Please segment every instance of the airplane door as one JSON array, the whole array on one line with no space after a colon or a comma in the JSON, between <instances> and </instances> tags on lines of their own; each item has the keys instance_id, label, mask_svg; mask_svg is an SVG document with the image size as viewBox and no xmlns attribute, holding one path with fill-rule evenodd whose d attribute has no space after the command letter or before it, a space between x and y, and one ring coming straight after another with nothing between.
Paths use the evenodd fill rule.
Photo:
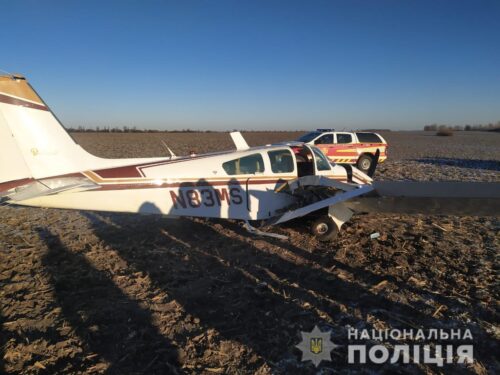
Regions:
<instances>
[{"instance_id":1,"label":"airplane door","mask_svg":"<svg viewBox=\"0 0 500 375\"><path fill-rule=\"evenodd\" d=\"M239 211L238 214L242 219L252 220L259 210L262 203L260 200L261 196L261 185L260 183L263 178L265 170L264 155L260 153L254 154L241 158L240 163L240 171L246 174L247 176L241 183L242 204L238 206Z\"/></svg>"},{"instance_id":2,"label":"airplane door","mask_svg":"<svg viewBox=\"0 0 500 375\"><path fill-rule=\"evenodd\" d=\"M260 219L267 219L276 213L276 211L293 203L294 199L288 194L275 192L278 187L284 185L288 181L297 177L297 163L292 150L288 147L284 147L279 149L272 149L262 153L264 164L247 181L247 207L249 214L253 220Z\"/></svg>"},{"instance_id":3,"label":"airplane door","mask_svg":"<svg viewBox=\"0 0 500 375\"><path fill-rule=\"evenodd\" d=\"M245 214L249 220L255 220L263 218L267 218L266 215L267 209L266 200L268 190L266 184L262 184L262 178L265 174L260 172L255 174L255 176L251 177L246 180L245 192L244 201L244 206Z\"/></svg>"},{"instance_id":4,"label":"airplane door","mask_svg":"<svg viewBox=\"0 0 500 375\"><path fill-rule=\"evenodd\" d=\"M328 159L317 147L313 147L307 146L311 151L312 156L313 154L314 166L314 174L317 175L323 175L328 176L332 174L332 165Z\"/></svg>"}]
</instances>

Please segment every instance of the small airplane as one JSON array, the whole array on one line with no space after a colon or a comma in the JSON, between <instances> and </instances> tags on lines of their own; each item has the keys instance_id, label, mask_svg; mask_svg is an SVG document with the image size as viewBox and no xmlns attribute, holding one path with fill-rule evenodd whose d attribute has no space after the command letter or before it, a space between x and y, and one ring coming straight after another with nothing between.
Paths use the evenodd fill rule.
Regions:
<instances>
[{"instance_id":1,"label":"small airplane","mask_svg":"<svg viewBox=\"0 0 500 375\"><path fill-rule=\"evenodd\" d=\"M111 159L100 158L88 153L75 142L48 107L23 76L17 75L0 76L0 203L51 208L155 214L177 217L184 216L243 220L248 231L257 234L283 237L276 234L261 231L255 227L280 224L301 217L312 218L311 232L320 240L332 240L355 212L382 212L469 215L498 215L500 211L500 184L491 183L373 182L376 162L366 174L352 166L332 164L316 146L297 143L268 145L250 148L239 132L230 133L237 150L179 157L167 148L171 156L152 158Z\"/></svg>"}]
</instances>

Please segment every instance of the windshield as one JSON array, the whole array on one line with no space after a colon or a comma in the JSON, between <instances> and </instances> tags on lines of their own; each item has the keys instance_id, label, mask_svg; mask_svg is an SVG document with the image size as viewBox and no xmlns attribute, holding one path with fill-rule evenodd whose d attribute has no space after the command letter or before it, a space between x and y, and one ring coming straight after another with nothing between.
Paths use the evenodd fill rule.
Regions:
<instances>
[{"instance_id":1,"label":"windshield","mask_svg":"<svg viewBox=\"0 0 500 375\"><path fill-rule=\"evenodd\" d=\"M322 133L318 132L311 132L304 135L297 139L297 141L307 143L311 141Z\"/></svg>"}]
</instances>

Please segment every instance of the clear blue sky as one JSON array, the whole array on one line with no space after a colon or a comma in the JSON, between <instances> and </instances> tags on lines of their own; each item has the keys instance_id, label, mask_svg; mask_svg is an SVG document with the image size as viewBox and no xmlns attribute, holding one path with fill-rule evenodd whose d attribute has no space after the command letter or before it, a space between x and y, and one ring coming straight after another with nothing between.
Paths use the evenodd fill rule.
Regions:
<instances>
[{"instance_id":1,"label":"clear blue sky","mask_svg":"<svg viewBox=\"0 0 500 375\"><path fill-rule=\"evenodd\" d=\"M1 3L1 29L0 69L25 74L66 126L91 125L123 125L149 128L242 129L304 129L319 126L354 128L380 127L398 129L420 129L427 123L459 124L496 122L500 120L500 1L419 0L271 1L57 1L15 0Z\"/></svg>"}]
</instances>

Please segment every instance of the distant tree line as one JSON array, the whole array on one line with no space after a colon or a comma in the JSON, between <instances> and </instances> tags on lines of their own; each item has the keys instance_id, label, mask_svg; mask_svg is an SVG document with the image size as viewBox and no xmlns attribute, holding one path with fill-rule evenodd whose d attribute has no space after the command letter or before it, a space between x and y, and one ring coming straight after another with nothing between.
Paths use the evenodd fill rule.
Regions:
<instances>
[{"instance_id":1,"label":"distant tree line","mask_svg":"<svg viewBox=\"0 0 500 375\"><path fill-rule=\"evenodd\" d=\"M103 133L225 133L231 131L238 131L248 133L277 133L300 132L306 133L311 130L260 130L244 130L240 129L224 130L199 130L186 128L182 129L158 130L160 129L142 129L135 126L124 126L120 127L114 126L80 126L76 127L66 127L66 131L74 133L92 133L96 132ZM338 131L349 131L372 132L390 132L392 129L380 129L382 128L366 129L350 130L345 128ZM311 128L315 130L315 127Z\"/></svg>"},{"instance_id":2,"label":"distant tree line","mask_svg":"<svg viewBox=\"0 0 500 375\"><path fill-rule=\"evenodd\" d=\"M72 127L66 128L69 132L82 133L90 132L109 133L153 133L176 132L181 132L185 133L194 132L198 132L193 130L188 129L178 130L168 130L146 129L140 129L135 126L129 127L128 126L118 127L102 126L104 127L97 126L95 127L79 126L77 127Z\"/></svg>"},{"instance_id":3,"label":"distant tree line","mask_svg":"<svg viewBox=\"0 0 500 375\"><path fill-rule=\"evenodd\" d=\"M452 131L500 131L500 121L494 123L484 124L464 125L466 126L458 125L443 125L433 124L424 126L424 131L445 131L443 130Z\"/></svg>"},{"instance_id":4,"label":"distant tree line","mask_svg":"<svg viewBox=\"0 0 500 375\"><path fill-rule=\"evenodd\" d=\"M101 126L92 127L78 126L77 128L73 127L65 128L70 132L81 132L79 133L88 132L92 132L115 133L129 133L144 132L144 130L138 129L134 126L135 127L122 126L124 127L112 127L108 126L100 127ZM149 132L154 132L154 130L150 130Z\"/></svg>"},{"instance_id":5,"label":"distant tree line","mask_svg":"<svg viewBox=\"0 0 500 375\"><path fill-rule=\"evenodd\" d=\"M102 126L104 127L97 126L95 127L79 126L77 127L66 127L66 131L74 133L92 133L96 132L103 133L216 133L225 132L229 131L206 130L184 129L165 130L151 129L140 129L135 126L130 127L128 126L118 127ZM238 131L249 133L254 132L267 132L271 133L282 132L290 132L287 130L242 130L234 129L230 131ZM307 132L304 130L291 130L294 132Z\"/></svg>"}]
</instances>

